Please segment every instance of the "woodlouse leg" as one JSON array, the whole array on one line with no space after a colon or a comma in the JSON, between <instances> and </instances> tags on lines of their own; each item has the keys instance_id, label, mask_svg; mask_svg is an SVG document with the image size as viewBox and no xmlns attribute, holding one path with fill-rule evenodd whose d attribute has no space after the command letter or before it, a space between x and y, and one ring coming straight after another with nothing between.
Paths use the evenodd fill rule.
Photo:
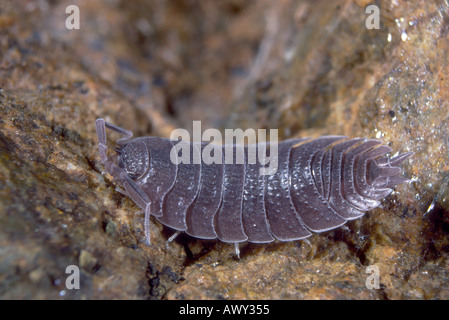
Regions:
<instances>
[{"instance_id":1,"label":"woodlouse leg","mask_svg":"<svg viewBox=\"0 0 449 320\"><path fill-rule=\"evenodd\" d=\"M301 243L304 243L308 245L309 247L309 252L312 252L313 248L312 243L306 238L304 239L303 240L302 238Z\"/></svg>"},{"instance_id":2,"label":"woodlouse leg","mask_svg":"<svg viewBox=\"0 0 449 320\"><path fill-rule=\"evenodd\" d=\"M171 242L180 235L181 231L179 230L178 230L168 238L167 243L167 244Z\"/></svg>"},{"instance_id":3,"label":"woodlouse leg","mask_svg":"<svg viewBox=\"0 0 449 320\"><path fill-rule=\"evenodd\" d=\"M145 210L144 223L145 238L146 240L147 245L149 246L151 245L150 228L150 220L149 222L150 215L149 211L150 207L150 203L148 203Z\"/></svg>"},{"instance_id":4,"label":"woodlouse leg","mask_svg":"<svg viewBox=\"0 0 449 320\"><path fill-rule=\"evenodd\" d=\"M169 244L182 233L180 232L182 231L178 230L170 236L166 242L166 248L169 249Z\"/></svg>"},{"instance_id":5,"label":"woodlouse leg","mask_svg":"<svg viewBox=\"0 0 449 320\"><path fill-rule=\"evenodd\" d=\"M234 244L235 249L235 253L239 260L240 260L240 251L239 244L240 243L236 242Z\"/></svg>"},{"instance_id":6,"label":"woodlouse leg","mask_svg":"<svg viewBox=\"0 0 449 320\"><path fill-rule=\"evenodd\" d=\"M120 180L121 180L126 191L129 197L141 208L145 210L144 225L146 242L149 246L151 244L149 227L150 209L151 202L148 197L134 181L123 171L120 175Z\"/></svg>"},{"instance_id":7,"label":"woodlouse leg","mask_svg":"<svg viewBox=\"0 0 449 320\"><path fill-rule=\"evenodd\" d=\"M145 239L146 243L149 247L150 243L151 245L150 240L149 223L149 217L146 215L145 214L145 210L140 210L135 213L135 215L137 215L144 214L144 227Z\"/></svg>"},{"instance_id":8,"label":"woodlouse leg","mask_svg":"<svg viewBox=\"0 0 449 320\"><path fill-rule=\"evenodd\" d=\"M125 196L129 196L127 192L125 192L127 191L117 186L115 189L115 190Z\"/></svg>"}]
</instances>

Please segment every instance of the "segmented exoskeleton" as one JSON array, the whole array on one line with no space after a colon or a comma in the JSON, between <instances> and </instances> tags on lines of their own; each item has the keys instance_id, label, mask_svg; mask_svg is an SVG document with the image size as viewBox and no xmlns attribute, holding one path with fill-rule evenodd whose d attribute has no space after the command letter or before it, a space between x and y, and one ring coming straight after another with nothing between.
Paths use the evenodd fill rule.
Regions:
<instances>
[{"instance_id":1,"label":"segmented exoskeleton","mask_svg":"<svg viewBox=\"0 0 449 320\"><path fill-rule=\"evenodd\" d=\"M393 150L377 140L352 139L342 136L326 136L314 139L291 139L278 143L278 168L273 174L262 175L260 171L262 166L259 162L253 163L247 161L251 149L246 145L244 163L209 163L172 163L169 152L180 142L158 137L144 137L132 139L132 133L108 123L99 118L96 122L101 160L112 177L124 188L124 192L145 212L145 239L150 243L149 218L151 214L164 225L202 239L218 239L225 242L236 243L247 241L255 243L267 243L275 240L288 241L303 239L315 232L323 232L340 226L349 220L361 217L365 212L380 205L380 200L392 192L395 185L408 182L406 178L400 177L401 169L397 166L413 153L405 153L390 159L384 155ZM121 133L125 137L117 141L116 155L108 157L107 152L105 128ZM191 157L205 148L206 144L191 143ZM236 150L235 145L224 145L222 155L227 147Z\"/></svg>"}]
</instances>

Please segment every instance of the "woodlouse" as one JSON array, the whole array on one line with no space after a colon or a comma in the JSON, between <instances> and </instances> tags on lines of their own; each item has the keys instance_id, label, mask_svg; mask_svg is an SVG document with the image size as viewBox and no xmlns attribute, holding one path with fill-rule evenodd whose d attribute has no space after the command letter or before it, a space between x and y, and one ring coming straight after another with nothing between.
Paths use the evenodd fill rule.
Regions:
<instances>
[{"instance_id":1,"label":"woodlouse","mask_svg":"<svg viewBox=\"0 0 449 320\"><path fill-rule=\"evenodd\" d=\"M149 218L152 214L161 223L178 231L184 231L194 237L204 239L218 239L224 242L235 243L238 255L238 243L246 241L256 243L267 243L275 240L288 241L303 239L315 232L321 232L337 228L349 220L361 217L365 212L380 206L380 200L390 194L393 186L411 181L399 176L402 170L397 166L413 153L404 153L390 159L384 155L393 150L377 140L352 139L342 136L326 136L314 139L291 139L278 143L278 170L272 175L260 175L260 163L226 163L174 164L170 159L170 152L177 142L157 137L132 138L131 132L108 123L98 118L96 124L101 159L106 169L123 188L123 192L145 211L145 239L150 243ZM117 141L116 155L108 158L106 142L106 127L125 136ZM190 148L204 148L205 144L191 143ZM244 152L247 159L249 150L247 145ZM222 146L226 148L237 148L234 146Z\"/></svg>"}]
</instances>

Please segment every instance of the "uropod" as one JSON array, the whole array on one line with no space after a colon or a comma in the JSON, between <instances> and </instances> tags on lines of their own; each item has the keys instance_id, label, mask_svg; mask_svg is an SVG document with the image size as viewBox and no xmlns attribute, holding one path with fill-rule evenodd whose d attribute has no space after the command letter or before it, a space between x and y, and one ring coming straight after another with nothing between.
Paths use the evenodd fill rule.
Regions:
<instances>
[{"instance_id":1,"label":"uropod","mask_svg":"<svg viewBox=\"0 0 449 320\"><path fill-rule=\"evenodd\" d=\"M267 243L275 240L292 241L307 238L314 232L324 232L341 226L348 221L361 217L367 211L378 207L381 200L392 192L395 185L411 181L401 176L402 169L397 166L413 154L405 153L391 158L385 155L393 150L378 140L357 138L353 139L343 136L325 136L317 138L288 139L277 144L277 170L271 174L260 174L262 164L246 161L242 163L223 161L219 163L174 163L170 157L171 150L180 142L158 137L146 137L132 138L132 132L113 125L100 118L96 120L100 158L107 171L122 188L122 192L131 198L145 213L144 227L146 240L150 244L149 219L151 214L161 223L177 231L175 235L184 232L199 239L217 239L229 243L234 243L238 254L238 243L246 241L254 243ZM109 156L106 138L106 127L124 136L116 142L115 155ZM189 145L192 151L202 151L207 144L194 142ZM222 145L222 157L227 147L236 150L236 145ZM248 159L250 150L249 146L244 146L244 158Z\"/></svg>"}]
</instances>

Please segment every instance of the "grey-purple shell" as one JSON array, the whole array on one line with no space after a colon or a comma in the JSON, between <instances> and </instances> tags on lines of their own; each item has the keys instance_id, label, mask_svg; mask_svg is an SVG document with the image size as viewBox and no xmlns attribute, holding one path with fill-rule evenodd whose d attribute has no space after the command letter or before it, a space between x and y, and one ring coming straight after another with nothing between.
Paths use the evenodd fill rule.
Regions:
<instances>
[{"instance_id":1,"label":"grey-purple shell","mask_svg":"<svg viewBox=\"0 0 449 320\"><path fill-rule=\"evenodd\" d=\"M385 155L393 150L377 140L351 139L341 136L326 136L314 139L292 139L278 143L278 169L273 175L260 174L261 163L226 163L174 164L170 159L170 151L179 142L157 137L144 137L132 139L130 132L107 123L98 118L97 123L100 155L107 170L124 188L133 201L146 212L146 224L150 214L163 224L176 230L183 231L194 237L204 239L218 239L224 242L236 243L245 241L263 243L275 240L287 241L303 239L315 232L322 232L341 226L349 220L360 218L366 211L379 207L381 199L389 195L395 185L410 181L400 176L401 170L398 165L412 154L406 153L390 158ZM124 134L125 138L118 140L117 156L107 157L105 127ZM206 144L191 144L190 148L204 148ZM223 148L235 148L235 146L223 146ZM247 158L248 147L244 147Z\"/></svg>"}]
</instances>

